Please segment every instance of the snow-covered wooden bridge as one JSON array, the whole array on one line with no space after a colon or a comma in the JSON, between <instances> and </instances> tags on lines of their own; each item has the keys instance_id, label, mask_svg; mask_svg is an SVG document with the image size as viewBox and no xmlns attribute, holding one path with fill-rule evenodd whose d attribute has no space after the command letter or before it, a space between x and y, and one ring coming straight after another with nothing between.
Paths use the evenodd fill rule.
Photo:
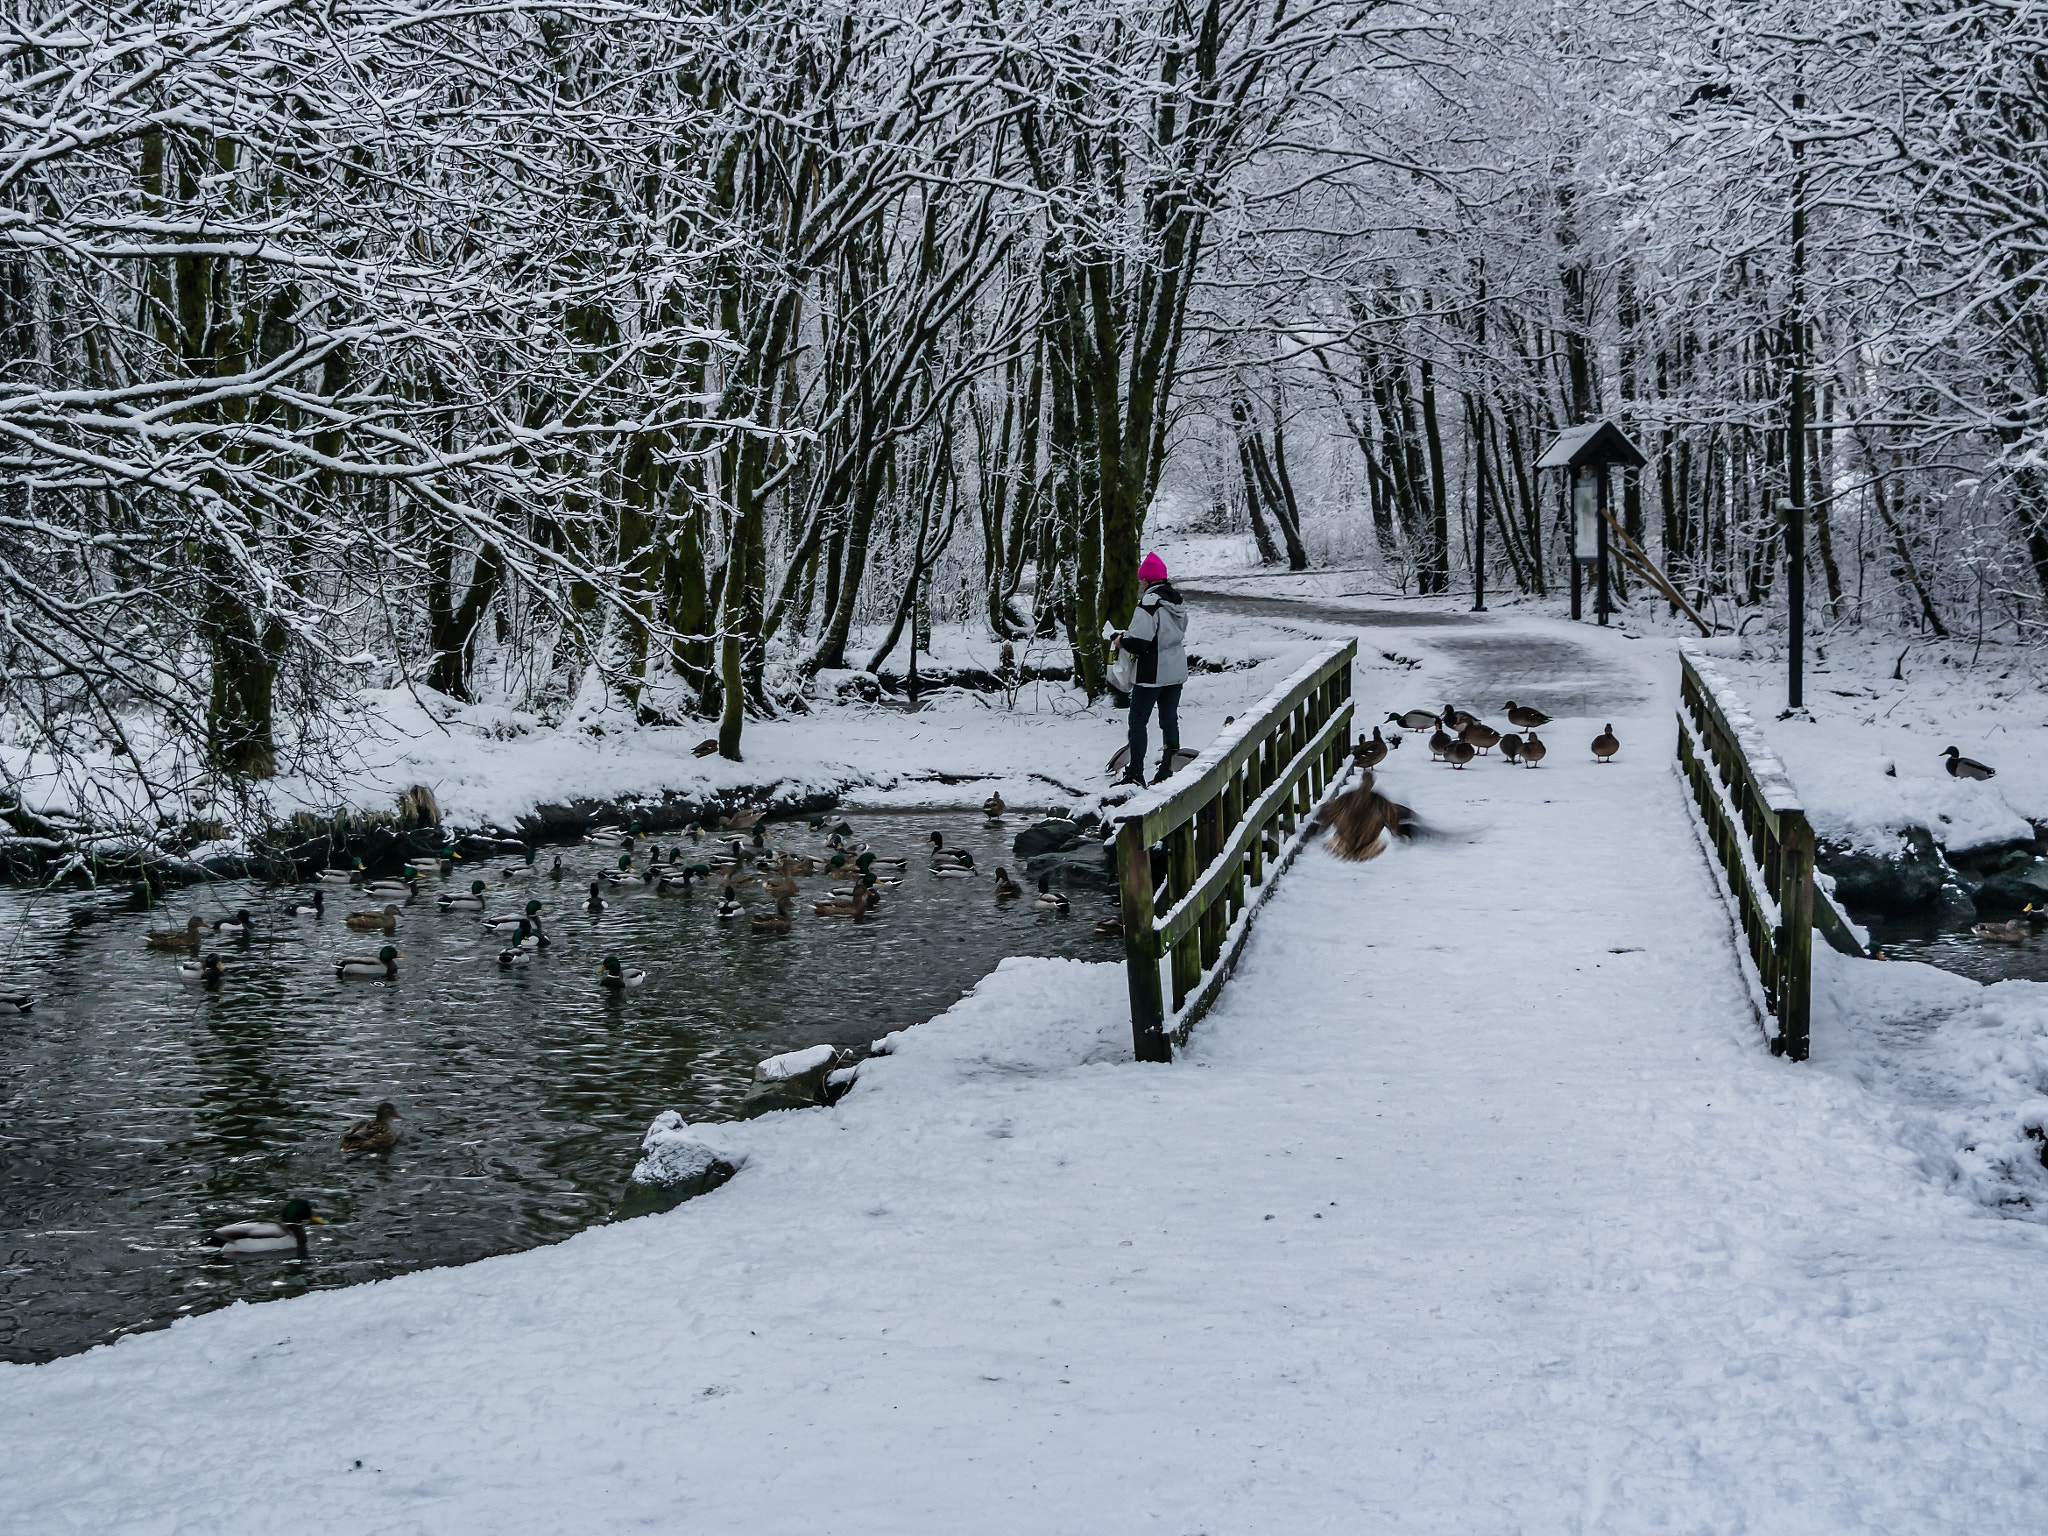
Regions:
<instances>
[{"instance_id":1,"label":"snow-covered wooden bridge","mask_svg":"<svg viewBox=\"0 0 2048 1536\"><path fill-rule=\"evenodd\" d=\"M1676 667L1659 644L1544 625L1417 622L1334 609L1291 619L1418 659L1398 706L1534 698L1560 717L1544 767L1433 767L1413 745L1393 755L1385 780L1446 836L1357 867L1307 849L1272 896L1230 983L1172 1066L1133 1063L1122 967L1014 960L948 1015L900 1036L839 1106L730 1128L742 1175L718 1195L538 1252L225 1314L48 1366L0 1372L0 1524L35 1533L211 1530L259 1520L311 1532L954 1532L2039 1531L2048 1422L2048 1231L1989 1217L1930 1178L1844 1076L1772 1057L1671 756ZM1599 766L1585 742L1611 721L1624 750ZM1825 1045L1831 994L1817 987L1816 1040Z\"/></svg>"}]
</instances>

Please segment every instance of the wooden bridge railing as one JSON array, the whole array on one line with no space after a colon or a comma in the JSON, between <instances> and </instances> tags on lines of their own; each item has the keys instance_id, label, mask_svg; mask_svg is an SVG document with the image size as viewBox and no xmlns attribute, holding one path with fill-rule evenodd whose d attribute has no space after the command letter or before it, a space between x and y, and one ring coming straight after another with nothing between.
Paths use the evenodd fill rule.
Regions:
<instances>
[{"instance_id":1,"label":"wooden bridge railing","mask_svg":"<svg viewBox=\"0 0 2048 1536\"><path fill-rule=\"evenodd\" d=\"M1740 925L1778 1031L1771 1043L1773 1053L1804 1061L1808 1055L1813 933L1817 924L1834 947L1859 956L1863 950L1827 895L1814 891L1814 835L1794 786L1731 686L1705 661L1683 651L1677 755L1738 908Z\"/></svg>"},{"instance_id":2,"label":"wooden bridge railing","mask_svg":"<svg viewBox=\"0 0 2048 1536\"><path fill-rule=\"evenodd\" d=\"M1177 777L1180 787L1140 794L1118 812L1117 852L1135 1055L1140 1061L1170 1061L1172 1047L1213 1002L1233 967L1254 914L1307 835L1312 818L1343 772L1351 738L1354 641L1330 646L1271 692L1257 709L1223 734ZM1173 1007L1166 1010L1162 962L1169 962ZM1155 865L1155 849L1163 853L1163 882Z\"/></svg>"}]
</instances>

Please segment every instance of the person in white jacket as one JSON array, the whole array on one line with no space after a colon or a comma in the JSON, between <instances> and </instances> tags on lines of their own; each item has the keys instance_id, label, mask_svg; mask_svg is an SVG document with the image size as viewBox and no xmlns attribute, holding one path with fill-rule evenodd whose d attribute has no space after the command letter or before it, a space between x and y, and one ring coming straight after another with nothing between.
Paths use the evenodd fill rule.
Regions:
<instances>
[{"instance_id":1,"label":"person in white jacket","mask_svg":"<svg viewBox=\"0 0 2048 1536\"><path fill-rule=\"evenodd\" d=\"M1164 748L1152 782L1160 783L1172 775L1174 754L1179 746L1178 704L1187 673L1184 643L1188 621L1183 599L1170 582L1165 564L1156 553L1148 553L1138 570L1142 588L1131 623L1117 641L1120 648L1135 657L1136 677L1131 693L1128 719L1129 757L1122 783L1144 785L1143 765L1147 744L1147 724L1156 706Z\"/></svg>"}]
</instances>

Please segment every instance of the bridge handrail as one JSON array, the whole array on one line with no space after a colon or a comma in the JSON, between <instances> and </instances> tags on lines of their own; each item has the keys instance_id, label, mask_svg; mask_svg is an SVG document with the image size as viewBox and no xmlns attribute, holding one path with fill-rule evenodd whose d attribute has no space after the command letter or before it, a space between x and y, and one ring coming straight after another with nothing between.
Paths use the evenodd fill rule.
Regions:
<instances>
[{"instance_id":1,"label":"bridge handrail","mask_svg":"<svg viewBox=\"0 0 2048 1536\"><path fill-rule=\"evenodd\" d=\"M1813 932L1816 921L1842 923L1826 896L1815 907L1813 831L1793 784L1732 686L1705 660L1681 645L1681 691L1677 755L1737 907L1742 930L1778 1032L1771 1043L1773 1052L1804 1061L1808 1056Z\"/></svg>"},{"instance_id":2,"label":"bridge handrail","mask_svg":"<svg viewBox=\"0 0 2048 1536\"><path fill-rule=\"evenodd\" d=\"M1166 788L1139 794L1117 812L1117 856L1135 1056L1161 1062L1212 1002L1229 975L1255 912L1298 849L1315 812L1341 776L1352 722L1351 673L1356 641L1327 645L1217 739ZM1170 1028L1160 970L1170 956L1173 996ZM1152 849L1164 844L1167 868L1163 887L1154 878ZM1162 887L1166 900L1163 916L1155 910Z\"/></svg>"}]
</instances>

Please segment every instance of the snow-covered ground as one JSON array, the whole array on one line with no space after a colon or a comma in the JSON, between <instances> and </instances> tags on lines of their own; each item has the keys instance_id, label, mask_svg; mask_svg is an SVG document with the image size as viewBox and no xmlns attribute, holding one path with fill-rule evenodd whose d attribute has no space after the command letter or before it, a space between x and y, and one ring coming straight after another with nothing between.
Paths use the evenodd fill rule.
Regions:
<instances>
[{"instance_id":1,"label":"snow-covered ground","mask_svg":"<svg viewBox=\"0 0 2048 1536\"><path fill-rule=\"evenodd\" d=\"M1604 718L1560 719L1543 769L1438 767L1411 741L1382 777L1444 835L1357 866L1307 852L1270 903L1224 1000L1173 1067L1132 1065L1118 967L1012 960L946 1016L897 1036L840 1103L711 1132L739 1177L672 1213L592 1231L554 1249L208 1317L47 1366L0 1368L0 1527L31 1532L189 1532L260 1520L311 1532L602 1532L650 1525L704 1532L1852 1531L2018 1533L2042 1529L2039 1459L2048 1445L2048 1227L1998 1218L1997 1199L2039 1190L2013 1156L1995 1176L1956 1143L2021 1151L2040 1092L2048 987L1983 988L1913 966L1826 961L1812 1063L1768 1056L1670 758L1670 646L1517 618L1489 631L1376 628L1360 701L1397 708L1512 675L1514 654L1542 658L1555 684L1609 701L1624 753L1602 767L1583 748Z\"/></svg>"},{"instance_id":2,"label":"snow-covered ground","mask_svg":"<svg viewBox=\"0 0 2048 1536\"><path fill-rule=\"evenodd\" d=\"M1900 828L1924 827L1951 852L2030 837L2030 823L2048 823L2048 658L2033 648L1932 641L1907 645L1897 638L1841 635L1824 639L1808 663L1803 714L1785 719L1785 664L1775 647L1724 640L1710 643L1719 670L1735 679L1797 786L1818 834L1863 847L1888 848ZM1997 770L1994 781L1957 780L1946 774L1943 750L1950 745Z\"/></svg>"}]
</instances>

